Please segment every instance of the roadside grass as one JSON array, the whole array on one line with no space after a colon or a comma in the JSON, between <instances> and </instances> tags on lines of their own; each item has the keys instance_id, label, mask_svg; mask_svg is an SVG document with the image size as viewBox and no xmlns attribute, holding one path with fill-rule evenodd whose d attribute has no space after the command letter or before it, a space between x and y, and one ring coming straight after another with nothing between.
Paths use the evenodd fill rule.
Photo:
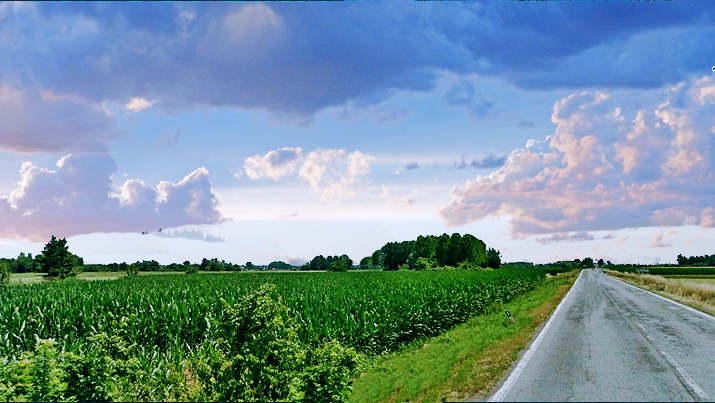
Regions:
<instances>
[{"instance_id":1,"label":"roadside grass","mask_svg":"<svg viewBox=\"0 0 715 403\"><path fill-rule=\"evenodd\" d=\"M576 280L579 270L549 278L530 292L506 304L494 304L485 315L477 316L437 337L412 343L395 353L383 355L363 364L363 370L354 377L353 390L348 402L435 402L467 400L474 401L485 400L493 393L496 386L508 373L514 363L533 338L536 332L545 322ZM517 323L511 324L505 314L504 309L509 310Z\"/></svg>"},{"instance_id":2,"label":"roadside grass","mask_svg":"<svg viewBox=\"0 0 715 403\"><path fill-rule=\"evenodd\" d=\"M709 314L715 316L715 279L696 277L692 276L688 278L666 278L662 276L643 274L637 274L623 273L605 270L607 274L620 279L628 283L638 287L676 301L693 308Z\"/></svg>"}]
</instances>

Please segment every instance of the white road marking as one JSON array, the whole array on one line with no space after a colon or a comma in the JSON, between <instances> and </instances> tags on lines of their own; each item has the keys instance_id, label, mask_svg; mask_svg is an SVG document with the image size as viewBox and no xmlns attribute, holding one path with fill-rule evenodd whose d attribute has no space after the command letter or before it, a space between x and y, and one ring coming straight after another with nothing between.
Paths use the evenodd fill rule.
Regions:
<instances>
[{"instance_id":1,"label":"white road marking","mask_svg":"<svg viewBox=\"0 0 715 403\"><path fill-rule=\"evenodd\" d=\"M682 304L649 291L640 288L627 283L619 279L612 276L607 276L620 282L625 285L631 287L635 289L652 295L659 298L677 305L686 309L690 311L701 315L711 320L715 321L715 317L712 316L700 311Z\"/></svg>"},{"instance_id":2,"label":"white road marking","mask_svg":"<svg viewBox=\"0 0 715 403\"><path fill-rule=\"evenodd\" d=\"M678 373L689 389L704 401L709 401L710 398L676 361L666 352L658 348L653 337L649 333L641 324L636 322L636 323L644 335L651 343L654 347L674 368Z\"/></svg>"},{"instance_id":3,"label":"white road marking","mask_svg":"<svg viewBox=\"0 0 715 403\"><path fill-rule=\"evenodd\" d=\"M572 287L552 314L544 327L517 365L500 389L492 396L488 400L488 402L501 402L506 395L508 393L519 376L528 363L550 327L554 318L560 310L580 279L584 271L583 269Z\"/></svg>"}]
</instances>

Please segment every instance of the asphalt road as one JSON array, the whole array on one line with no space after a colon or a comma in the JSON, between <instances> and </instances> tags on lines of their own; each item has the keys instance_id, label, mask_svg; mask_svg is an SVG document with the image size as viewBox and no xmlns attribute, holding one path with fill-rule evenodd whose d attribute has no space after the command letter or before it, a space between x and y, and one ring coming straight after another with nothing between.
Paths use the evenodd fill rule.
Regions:
<instances>
[{"instance_id":1,"label":"asphalt road","mask_svg":"<svg viewBox=\"0 0 715 403\"><path fill-rule=\"evenodd\" d=\"M583 271L567 296L500 389L489 401L713 401L715 397L715 318L699 313L618 281L599 271L589 269Z\"/></svg>"}]
</instances>

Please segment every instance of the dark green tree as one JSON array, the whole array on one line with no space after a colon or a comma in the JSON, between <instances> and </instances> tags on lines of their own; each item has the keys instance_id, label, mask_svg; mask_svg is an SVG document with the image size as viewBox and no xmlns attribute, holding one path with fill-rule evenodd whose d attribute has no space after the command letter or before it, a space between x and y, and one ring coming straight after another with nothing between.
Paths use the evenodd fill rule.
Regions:
<instances>
[{"instance_id":1,"label":"dark green tree","mask_svg":"<svg viewBox=\"0 0 715 403\"><path fill-rule=\"evenodd\" d=\"M348 271L348 267L346 263L341 260L337 260L330 264L330 265L327 269L327 271L334 272L344 272Z\"/></svg>"},{"instance_id":2,"label":"dark green tree","mask_svg":"<svg viewBox=\"0 0 715 403\"><path fill-rule=\"evenodd\" d=\"M497 269L500 267L501 263L501 259L500 252L490 247L487 251L487 266L491 268Z\"/></svg>"},{"instance_id":3,"label":"dark green tree","mask_svg":"<svg viewBox=\"0 0 715 403\"><path fill-rule=\"evenodd\" d=\"M58 239L53 235L51 240L46 244L42 253L36 257L42 267L42 271L50 277L63 279L77 274L78 268L83 265L83 260L69 252L66 239Z\"/></svg>"},{"instance_id":4,"label":"dark green tree","mask_svg":"<svg viewBox=\"0 0 715 403\"><path fill-rule=\"evenodd\" d=\"M599 259L598 262L599 267L603 266L604 265L604 261L603 259Z\"/></svg>"},{"instance_id":5,"label":"dark green tree","mask_svg":"<svg viewBox=\"0 0 715 403\"><path fill-rule=\"evenodd\" d=\"M585 258L582 262L582 266L585 267L589 268L593 267L593 259L589 257L590 258Z\"/></svg>"},{"instance_id":6,"label":"dark green tree","mask_svg":"<svg viewBox=\"0 0 715 403\"><path fill-rule=\"evenodd\" d=\"M378 265L378 266L382 265L382 251L380 248L373 253L371 257L372 259L372 264L374 265Z\"/></svg>"},{"instance_id":7,"label":"dark green tree","mask_svg":"<svg viewBox=\"0 0 715 403\"><path fill-rule=\"evenodd\" d=\"M245 267L247 270L251 270L255 269L254 263L253 265L252 262L247 262L245 266Z\"/></svg>"},{"instance_id":8,"label":"dark green tree","mask_svg":"<svg viewBox=\"0 0 715 403\"><path fill-rule=\"evenodd\" d=\"M360 261L360 265L363 266L368 266L373 265L371 256L369 256L362 258Z\"/></svg>"}]
</instances>

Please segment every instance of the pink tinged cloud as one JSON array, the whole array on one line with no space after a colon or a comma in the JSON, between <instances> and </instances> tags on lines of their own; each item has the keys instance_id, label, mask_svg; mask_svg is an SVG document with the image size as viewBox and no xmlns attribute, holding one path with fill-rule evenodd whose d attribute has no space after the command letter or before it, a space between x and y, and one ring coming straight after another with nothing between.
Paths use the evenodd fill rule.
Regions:
<instances>
[{"instance_id":1,"label":"pink tinged cloud","mask_svg":"<svg viewBox=\"0 0 715 403\"><path fill-rule=\"evenodd\" d=\"M453 202L439 213L447 226L459 226L488 217L511 216L510 231L513 238L522 238L536 234L561 234L574 231L609 230L646 226L700 225L706 227L713 227L713 197L715 193L715 138L712 134L715 99L715 84L708 78L681 84L664 92L662 103L638 111L633 120L626 119L607 94L599 92L574 94L555 103L552 120L557 126L555 133L542 142L530 139L525 148L513 151L501 168L486 176L479 176L451 190ZM561 235L542 240L556 241Z\"/></svg>"},{"instance_id":2,"label":"pink tinged cloud","mask_svg":"<svg viewBox=\"0 0 715 403\"><path fill-rule=\"evenodd\" d=\"M202 224L215 223L225 220L217 210L218 200L213 192L206 168L200 168L191 173L178 183L162 182L154 189L140 180L127 180L117 189L113 189L111 178L118 168L113 160L105 155L79 155L69 154L58 161L56 170L41 168L27 162L22 165L18 187L8 196L0 197L0 221L4 222L0 230L0 238L13 238L39 242L54 236L64 237L95 232L140 232L146 230L155 231L159 228L169 228L189 224Z\"/></svg>"},{"instance_id":3,"label":"pink tinged cloud","mask_svg":"<svg viewBox=\"0 0 715 403\"><path fill-rule=\"evenodd\" d=\"M107 143L119 137L114 116L99 104L92 103L75 94L57 94L47 91L43 91L34 85L23 86L7 81L0 81L0 148L26 153L45 152L53 153L70 151L79 152L102 152L107 150Z\"/></svg>"}]
</instances>

